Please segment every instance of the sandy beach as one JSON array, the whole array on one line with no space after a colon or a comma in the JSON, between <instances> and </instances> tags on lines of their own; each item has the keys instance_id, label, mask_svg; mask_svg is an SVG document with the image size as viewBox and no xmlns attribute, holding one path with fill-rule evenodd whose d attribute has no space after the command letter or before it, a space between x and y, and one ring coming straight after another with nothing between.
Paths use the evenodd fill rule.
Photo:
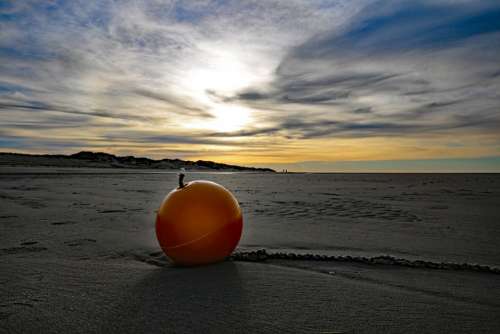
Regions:
<instances>
[{"instance_id":1,"label":"sandy beach","mask_svg":"<svg viewBox=\"0 0 500 334\"><path fill-rule=\"evenodd\" d=\"M0 172L0 333L58 333L62 332L155 333L257 333L495 333L500 325L500 275L492 272L414 268L387 264L271 258L255 262L229 260L218 264L192 268L173 267L161 253L154 234L155 211L163 198L176 184L176 174L121 170L34 168L3 168ZM367 256L390 255L407 260L475 264L496 268L500 267L500 241L498 201L500 197L500 178L493 174L272 174L244 173L191 173L188 179L208 179L223 184L238 197L244 213L244 232L238 252L247 252L264 249L271 254L281 252L330 256Z\"/></svg>"}]
</instances>

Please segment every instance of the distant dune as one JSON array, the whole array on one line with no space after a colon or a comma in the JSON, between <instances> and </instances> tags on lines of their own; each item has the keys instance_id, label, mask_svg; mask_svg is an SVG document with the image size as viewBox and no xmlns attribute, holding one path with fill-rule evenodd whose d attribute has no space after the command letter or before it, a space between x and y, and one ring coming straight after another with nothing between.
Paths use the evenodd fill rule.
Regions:
<instances>
[{"instance_id":1,"label":"distant dune","mask_svg":"<svg viewBox=\"0 0 500 334\"><path fill-rule=\"evenodd\" d=\"M38 155L11 153L4 153L0 152L0 166L42 166L65 167L104 168L123 168L146 169L156 169L177 170L181 168L198 171L202 170L217 171L247 171L270 172L276 172L268 168L258 168L233 165L201 160L196 161L192 161L176 159L169 159L155 160L147 158L130 156L116 156L108 153L83 151L69 155Z\"/></svg>"}]
</instances>

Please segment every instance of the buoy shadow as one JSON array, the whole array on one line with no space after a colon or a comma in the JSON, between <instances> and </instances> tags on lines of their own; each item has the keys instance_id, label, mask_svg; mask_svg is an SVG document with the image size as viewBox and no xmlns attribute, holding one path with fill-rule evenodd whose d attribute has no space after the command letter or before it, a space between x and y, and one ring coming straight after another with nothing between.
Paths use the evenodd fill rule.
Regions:
<instances>
[{"instance_id":1,"label":"buoy shadow","mask_svg":"<svg viewBox=\"0 0 500 334\"><path fill-rule=\"evenodd\" d=\"M185 332L216 333L227 332L236 327L245 329L245 324L248 320L246 296L242 286L237 264L227 261L215 264L196 267L177 267L169 266L156 269L146 276L128 291L124 293L125 298L114 309L107 322L106 326L111 330L122 330L126 332Z\"/></svg>"}]
</instances>

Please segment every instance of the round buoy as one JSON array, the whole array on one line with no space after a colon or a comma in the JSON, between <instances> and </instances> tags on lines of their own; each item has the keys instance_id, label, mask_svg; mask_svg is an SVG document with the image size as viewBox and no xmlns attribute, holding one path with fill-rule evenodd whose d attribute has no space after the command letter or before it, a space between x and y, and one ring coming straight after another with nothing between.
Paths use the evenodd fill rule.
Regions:
<instances>
[{"instance_id":1,"label":"round buoy","mask_svg":"<svg viewBox=\"0 0 500 334\"><path fill-rule=\"evenodd\" d=\"M241 209L235 197L225 187L210 181L197 180L184 184L183 179L185 174L179 174L179 186L167 195L161 205L156 218L156 234L160 245L164 252L175 264L187 266L206 264L220 261L230 255L237 245L241 237L243 223Z\"/></svg>"}]
</instances>

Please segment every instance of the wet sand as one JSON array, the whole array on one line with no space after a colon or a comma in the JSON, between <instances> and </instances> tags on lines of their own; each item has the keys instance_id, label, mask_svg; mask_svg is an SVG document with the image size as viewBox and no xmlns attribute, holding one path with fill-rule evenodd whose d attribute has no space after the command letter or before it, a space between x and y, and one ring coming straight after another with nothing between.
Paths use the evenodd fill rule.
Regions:
<instances>
[{"instance_id":1,"label":"wet sand","mask_svg":"<svg viewBox=\"0 0 500 334\"><path fill-rule=\"evenodd\" d=\"M228 261L214 265L194 268L172 267L161 253L154 237L153 224L156 209L164 195L175 186L175 174L115 173L79 170L31 169L2 170L0 174L0 332L11 333L109 332L230 333L281 332L300 333L428 333L444 332L467 333L494 333L500 325L500 275L491 273L403 267L342 262L271 259L260 262ZM383 254L498 266L498 228L498 176L432 176L382 177L374 175L340 176L327 182L319 175L191 174L192 178L212 179L227 186L239 199L245 214L245 229L240 250L263 248L273 251L286 249L294 252Z\"/></svg>"}]
</instances>

